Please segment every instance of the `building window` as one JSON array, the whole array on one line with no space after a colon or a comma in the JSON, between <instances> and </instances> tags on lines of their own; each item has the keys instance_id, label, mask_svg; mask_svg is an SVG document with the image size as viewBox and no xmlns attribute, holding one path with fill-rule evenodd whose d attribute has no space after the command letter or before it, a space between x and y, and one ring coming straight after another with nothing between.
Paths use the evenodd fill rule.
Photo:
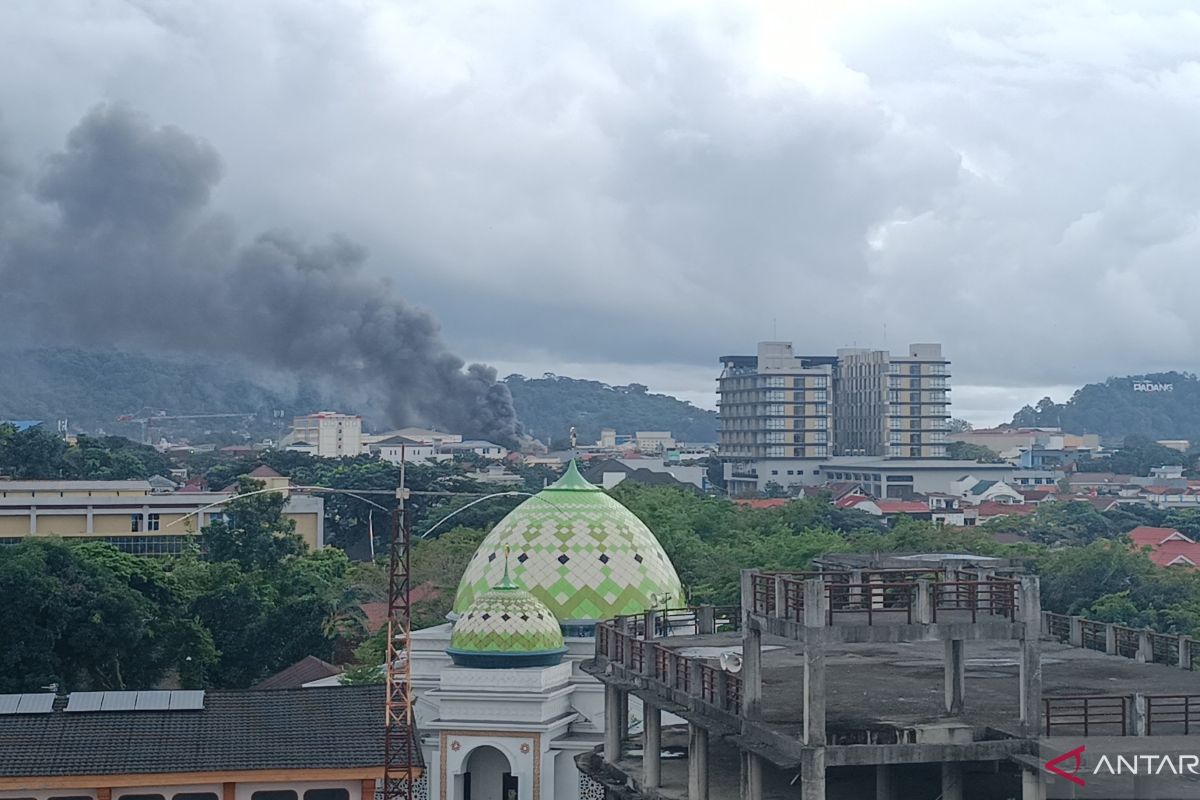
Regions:
<instances>
[{"instance_id":1,"label":"building window","mask_svg":"<svg viewBox=\"0 0 1200 800\"><path fill-rule=\"evenodd\" d=\"M814 426L816 430L826 430L828 426L828 419L825 417L820 417L815 419L815 426Z\"/></svg>"},{"instance_id":2,"label":"building window","mask_svg":"<svg viewBox=\"0 0 1200 800\"><path fill-rule=\"evenodd\" d=\"M920 392L909 392L909 403L917 403L921 402L921 397Z\"/></svg>"},{"instance_id":3,"label":"building window","mask_svg":"<svg viewBox=\"0 0 1200 800\"><path fill-rule=\"evenodd\" d=\"M919 364L911 364L909 367L909 374L913 376L919 376L920 374L921 368Z\"/></svg>"},{"instance_id":4,"label":"building window","mask_svg":"<svg viewBox=\"0 0 1200 800\"><path fill-rule=\"evenodd\" d=\"M296 791L288 790L265 790L252 792L251 800L298 800Z\"/></svg>"},{"instance_id":5,"label":"building window","mask_svg":"<svg viewBox=\"0 0 1200 800\"><path fill-rule=\"evenodd\" d=\"M304 796L304 800L349 800L349 792L345 789L332 788L328 789L316 789L305 791ZM368 798L362 798L362 800L371 800Z\"/></svg>"},{"instance_id":6,"label":"building window","mask_svg":"<svg viewBox=\"0 0 1200 800\"><path fill-rule=\"evenodd\" d=\"M892 456L901 456L903 449L901 445L891 445L889 449L889 454Z\"/></svg>"},{"instance_id":7,"label":"building window","mask_svg":"<svg viewBox=\"0 0 1200 800\"><path fill-rule=\"evenodd\" d=\"M812 386L815 388L827 388L827 376L814 376L812 379Z\"/></svg>"},{"instance_id":8,"label":"building window","mask_svg":"<svg viewBox=\"0 0 1200 800\"><path fill-rule=\"evenodd\" d=\"M174 794L172 800L218 800L217 794L210 792L185 792ZM364 800L368 800L366 797Z\"/></svg>"},{"instance_id":9,"label":"building window","mask_svg":"<svg viewBox=\"0 0 1200 800\"><path fill-rule=\"evenodd\" d=\"M813 393L813 400L817 402L827 402L827 392L824 390L815 390Z\"/></svg>"},{"instance_id":10,"label":"building window","mask_svg":"<svg viewBox=\"0 0 1200 800\"><path fill-rule=\"evenodd\" d=\"M892 430L890 433L890 437L889 441L894 444L898 444L902 442L902 433L897 430Z\"/></svg>"},{"instance_id":11,"label":"building window","mask_svg":"<svg viewBox=\"0 0 1200 800\"><path fill-rule=\"evenodd\" d=\"M766 447L766 456L769 457L779 458L786 457L787 454L784 446L776 445L770 445Z\"/></svg>"},{"instance_id":12,"label":"building window","mask_svg":"<svg viewBox=\"0 0 1200 800\"><path fill-rule=\"evenodd\" d=\"M142 519L142 515L139 513L135 513L130 515L130 532L137 532L141 531Z\"/></svg>"},{"instance_id":13,"label":"building window","mask_svg":"<svg viewBox=\"0 0 1200 800\"><path fill-rule=\"evenodd\" d=\"M788 399L786 391L780 390L770 390L765 393L765 400L772 402L782 402Z\"/></svg>"},{"instance_id":14,"label":"building window","mask_svg":"<svg viewBox=\"0 0 1200 800\"><path fill-rule=\"evenodd\" d=\"M921 453L920 447L909 447L909 455L912 457L920 457Z\"/></svg>"},{"instance_id":15,"label":"building window","mask_svg":"<svg viewBox=\"0 0 1200 800\"><path fill-rule=\"evenodd\" d=\"M812 454L816 457L827 457L827 447L824 445L817 445L812 448L813 453Z\"/></svg>"},{"instance_id":16,"label":"building window","mask_svg":"<svg viewBox=\"0 0 1200 800\"><path fill-rule=\"evenodd\" d=\"M786 378L783 376L766 376L764 379L764 386L771 388L786 388Z\"/></svg>"},{"instance_id":17,"label":"building window","mask_svg":"<svg viewBox=\"0 0 1200 800\"><path fill-rule=\"evenodd\" d=\"M147 531L160 531L160 515L157 513L149 513L147 520Z\"/></svg>"},{"instance_id":18,"label":"building window","mask_svg":"<svg viewBox=\"0 0 1200 800\"><path fill-rule=\"evenodd\" d=\"M162 794L149 794L130 793L119 795L122 800L166 800Z\"/></svg>"}]
</instances>

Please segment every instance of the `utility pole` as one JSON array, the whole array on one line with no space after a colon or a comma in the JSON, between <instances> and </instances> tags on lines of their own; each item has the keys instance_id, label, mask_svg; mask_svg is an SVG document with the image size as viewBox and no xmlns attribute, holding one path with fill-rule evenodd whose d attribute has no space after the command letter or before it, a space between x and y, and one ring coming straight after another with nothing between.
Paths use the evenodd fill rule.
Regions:
<instances>
[{"instance_id":1,"label":"utility pole","mask_svg":"<svg viewBox=\"0 0 1200 800\"><path fill-rule=\"evenodd\" d=\"M383 800L412 800L414 787L412 769L416 744L412 738L415 731L411 679L411 521L407 500L410 494L405 484L405 453L402 445L399 486L396 490L396 507L393 511L389 553L389 582L388 603Z\"/></svg>"}]
</instances>

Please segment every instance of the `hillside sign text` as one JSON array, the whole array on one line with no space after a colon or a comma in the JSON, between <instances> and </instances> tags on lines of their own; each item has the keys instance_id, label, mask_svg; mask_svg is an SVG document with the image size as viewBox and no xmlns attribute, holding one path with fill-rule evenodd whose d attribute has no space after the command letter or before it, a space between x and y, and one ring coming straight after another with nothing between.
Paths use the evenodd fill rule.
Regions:
<instances>
[{"instance_id":1,"label":"hillside sign text","mask_svg":"<svg viewBox=\"0 0 1200 800\"><path fill-rule=\"evenodd\" d=\"M1133 382L1133 390L1139 392L1169 392L1173 391L1173 384L1168 383Z\"/></svg>"}]
</instances>

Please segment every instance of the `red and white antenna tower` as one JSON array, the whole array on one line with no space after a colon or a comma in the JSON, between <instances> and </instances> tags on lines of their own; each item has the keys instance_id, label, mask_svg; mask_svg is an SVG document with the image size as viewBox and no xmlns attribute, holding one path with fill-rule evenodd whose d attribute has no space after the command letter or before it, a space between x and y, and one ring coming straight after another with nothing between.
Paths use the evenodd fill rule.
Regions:
<instances>
[{"instance_id":1,"label":"red and white antenna tower","mask_svg":"<svg viewBox=\"0 0 1200 800\"><path fill-rule=\"evenodd\" d=\"M400 477L390 535L385 717L383 800L413 800L413 767L416 744L412 739L415 734L411 672L411 527L407 500L410 494L405 485L405 454L402 446Z\"/></svg>"}]
</instances>

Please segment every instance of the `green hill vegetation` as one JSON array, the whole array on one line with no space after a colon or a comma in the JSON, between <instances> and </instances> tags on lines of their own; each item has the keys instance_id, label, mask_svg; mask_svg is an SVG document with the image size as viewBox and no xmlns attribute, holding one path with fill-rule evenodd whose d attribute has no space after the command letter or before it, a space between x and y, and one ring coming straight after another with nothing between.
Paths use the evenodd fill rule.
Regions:
<instances>
[{"instance_id":1,"label":"green hill vegetation","mask_svg":"<svg viewBox=\"0 0 1200 800\"><path fill-rule=\"evenodd\" d=\"M579 442L589 444L598 440L602 428L613 428L623 434L639 431L670 431L677 442L716 442L718 423L717 413L664 394L651 393L645 385L633 383L625 386L611 386L602 382L564 377L547 373L541 378L530 378L520 375L510 375L505 380L511 392L516 410L527 431L544 442L556 446L566 443L571 426L575 426Z\"/></svg>"},{"instance_id":2,"label":"green hill vegetation","mask_svg":"<svg viewBox=\"0 0 1200 800\"><path fill-rule=\"evenodd\" d=\"M1101 383L1094 383L1083 386L1065 403L1056 403L1047 397L1034 406L1027 405L1014 415L1012 424L1018 426L1060 427L1074 433L1095 433L1107 439L1121 440L1131 435L1153 439L1200 439L1200 381L1195 374L1179 372L1163 372L1136 376L1112 377Z\"/></svg>"},{"instance_id":3,"label":"green hill vegetation","mask_svg":"<svg viewBox=\"0 0 1200 800\"><path fill-rule=\"evenodd\" d=\"M0 419L41 419L53 428L55 419L69 419L73 431L114 433L136 439L141 435L139 425L117 422L117 416L158 409L172 415L221 412L250 413L250 417L171 422L152 428L152 432L188 437L193 441L234 442L236 437L213 436L216 432L238 433L255 438L280 436L293 417L329 406L364 414L371 423L371 409L357 408L351 399L326 396L307 381L296 391L268 387L234 363L215 363L199 359L151 356L106 350L93 351L69 348L45 348L4 352L0 358ZM545 443L565 444L571 426L575 426L581 443L597 441L601 427L612 427L625 434L640 430L669 430L680 441L715 442L718 415L667 395L652 393L643 385L612 386L594 381L547 375L536 380L513 374L506 379L521 423Z\"/></svg>"}]
</instances>

